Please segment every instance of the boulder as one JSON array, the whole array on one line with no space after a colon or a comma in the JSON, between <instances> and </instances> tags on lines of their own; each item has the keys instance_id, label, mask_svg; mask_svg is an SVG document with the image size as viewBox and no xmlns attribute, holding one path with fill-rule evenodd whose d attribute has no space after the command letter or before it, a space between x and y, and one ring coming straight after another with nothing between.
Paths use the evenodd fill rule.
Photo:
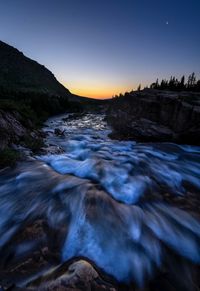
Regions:
<instances>
[{"instance_id":1,"label":"boulder","mask_svg":"<svg viewBox=\"0 0 200 291\"><path fill-rule=\"evenodd\" d=\"M96 271L92 264L82 259L71 263L68 267L66 263L56 268L53 269L45 275L33 282L28 284L27 289L28 290L48 291L53 290L72 290L76 291L81 290L98 290L98 291L102 290L115 291L116 289L112 284L108 282L101 278L100 274Z\"/></svg>"}]
</instances>

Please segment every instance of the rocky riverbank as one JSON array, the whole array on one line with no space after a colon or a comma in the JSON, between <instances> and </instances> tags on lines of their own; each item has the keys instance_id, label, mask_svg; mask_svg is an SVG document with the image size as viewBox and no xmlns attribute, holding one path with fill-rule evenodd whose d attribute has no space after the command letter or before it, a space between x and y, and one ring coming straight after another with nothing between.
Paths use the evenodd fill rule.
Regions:
<instances>
[{"instance_id":1,"label":"rocky riverbank","mask_svg":"<svg viewBox=\"0 0 200 291\"><path fill-rule=\"evenodd\" d=\"M32 118L26 118L19 112L12 110L4 110L0 109L0 137L1 135L0 144L0 168L3 168L7 166L14 166L16 162L20 160L24 160L25 156L23 153L26 148L34 153L35 153L41 149L44 145L43 138L45 137L44 133L40 130L40 126L33 123Z\"/></svg>"},{"instance_id":2,"label":"rocky riverbank","mask_svg":"<svg viewBox=\"0 0 200 291\"><path fill-rule=\"evenodd\" d=\"M119 139L131 139L139 141L159 141L200 145L200 94L196 92L195 93L189 92L180 92L162 91L150 89L145 89L145 90L125 94L124 96L113 99L108 110L107 119L113 130L111 137Z\"/></svg>"}]
</instances>

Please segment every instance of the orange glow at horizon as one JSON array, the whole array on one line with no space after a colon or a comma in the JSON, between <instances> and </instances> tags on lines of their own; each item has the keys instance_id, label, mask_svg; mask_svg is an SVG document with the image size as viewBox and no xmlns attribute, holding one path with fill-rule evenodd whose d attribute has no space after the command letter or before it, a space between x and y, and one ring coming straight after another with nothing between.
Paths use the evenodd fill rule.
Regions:
<instances>
[{"instance_id":1,"label":"orange glow at horizon","mask_svg":"<svg viewBox=\"0 0 200 291\"><path fill-rule=\"evenodd\" d=\"M86 88L83 85L79 87L77 84L77 88L70 86L69 85L69 84L62 83L63 85L64 86L70 90L70 92L76 95L97 99L107 99L111 98L115 95L119 95L121 93L125 93L126 91L130 91L135 89L135 86L129 87L130 88L125 87L121 87L117 86L116 87L112 86L106 86L102 88L92 87L88 86L88 88Z\"/></svg>"},{"instance_id":2,"label":"orange glow at horizon","mask_svg":"<svg viewBox=\"0 0 200 291\"><path fill-rule=\"evenodd\" d=\"M81 96L86 97L98 99L106 99L110 98L115 94L112 94L111 90L110 92L105 89L100 89L102 90L98 89L83 89L85 88L81 89L82 88L78 89L70 89L71 93Z\"/></svg>"}]
</instances>

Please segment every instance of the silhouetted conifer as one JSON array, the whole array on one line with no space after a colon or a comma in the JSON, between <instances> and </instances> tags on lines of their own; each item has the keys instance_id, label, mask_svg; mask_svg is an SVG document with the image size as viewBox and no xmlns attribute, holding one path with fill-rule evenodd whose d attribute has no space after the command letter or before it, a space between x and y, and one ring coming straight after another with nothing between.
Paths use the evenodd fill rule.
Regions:
<instances>
[{"instance_id":1,"label":"silhouetted conifer","mask_svg":"<svg viewBox=\"0 0 200 291\"><path fill-rule=\"evenodd\" d=\"M183 75L180 80L180 82L176 77L172 76L171 76L169 81L164 79L162 79L161 83L158 82L158 78L154 84L153 82L150 86L151 89L167 90L176 91L182 91L186 90L191 91L200 91L200 80L196 80L196 78L195 73L189 74L187 82L185 82L185 76Z\"/></svg>"},{"instance_id":2,"label":"silhouetted conifer","mask_svg":"<svg viewBox=\"0 0 200 291\"><path fill-rule=\"evenodd\" d=\"M184 90L185 86L185 76L183 75L180 82L180 89L183 90Z\"/></svg>"}]
</instances>

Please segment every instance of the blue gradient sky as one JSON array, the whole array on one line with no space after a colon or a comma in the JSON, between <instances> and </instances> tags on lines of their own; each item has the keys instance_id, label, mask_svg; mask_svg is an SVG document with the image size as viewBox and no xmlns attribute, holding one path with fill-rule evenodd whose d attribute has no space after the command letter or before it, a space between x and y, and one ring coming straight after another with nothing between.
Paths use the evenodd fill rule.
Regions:
<instances>
[{"instance_id":1,"label":"blue gradient sky","mask_svg":"<svg viewBox=\"0 0 200 291\"><path fill-rule=\"evenodd\" d=\"M50 69L61 83L76 94L99 98L110 97L115 94L136 88L139 83L143 85L149 84L157 78L169 78L171 74L178 76L195 72L199 77L200 71L200 0L110 0L29 0L0 0L0 39L18 48L31 58L36 60Z\"/></svg>"}]
</instances>

